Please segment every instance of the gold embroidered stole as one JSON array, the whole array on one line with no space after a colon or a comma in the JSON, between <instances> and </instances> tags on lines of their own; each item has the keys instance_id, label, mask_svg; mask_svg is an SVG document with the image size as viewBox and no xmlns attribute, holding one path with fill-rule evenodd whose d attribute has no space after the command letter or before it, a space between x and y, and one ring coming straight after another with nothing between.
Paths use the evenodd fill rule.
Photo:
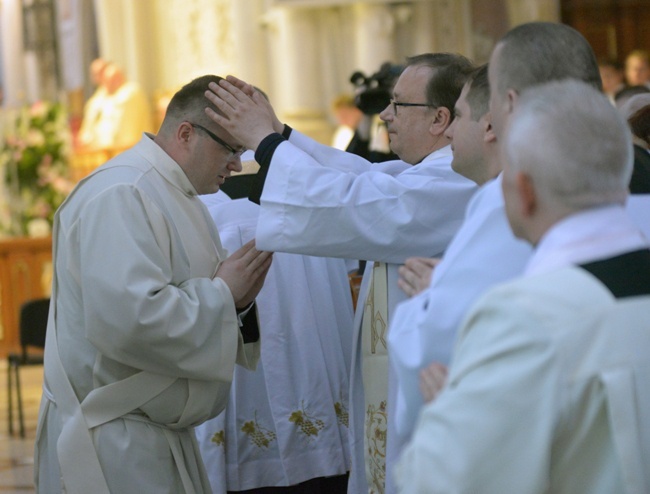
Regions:
<instances>
[{"instance_id":1,"label":"gold embroidered stole","mask_svg":"<svg viewBox=\"0 0 650 494\"><path fill-rule=\"evenodd\" d=\"M387 427L388 365L387 338L388 326L388 308L387 267L385 263L374 263L370 288L364 307L361 330L362 346L362 373L365 398L365 418L364 437L366 468L366 474L370 492L384 494Z\"/></svg>"}]
</instances>

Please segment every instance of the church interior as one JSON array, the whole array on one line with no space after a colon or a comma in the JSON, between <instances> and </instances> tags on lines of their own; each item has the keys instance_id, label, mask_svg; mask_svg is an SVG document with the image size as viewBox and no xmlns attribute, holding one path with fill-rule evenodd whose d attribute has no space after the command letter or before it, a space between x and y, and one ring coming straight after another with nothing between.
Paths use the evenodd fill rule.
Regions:
<instances>
[{"instance_id":1,"label":"church interior","mask_svg":"<svg viewBox=\"0 0 650 494\"><path fill-rule=\"evenodd\" d=\"M324 143L330 143L336 126L330 103L339 96L360 89L350 80L355 71L370 77L386 62L399 65L410 55L427 52L459 52L477 63L486 62L497 40L516 24L538 20L567 23L580 31L591 44L597 57L621 62L635 49L650 50L650 31L642 29L650 20L650 2L643 0L137 0L0 0L0 235L0 339L2 418L0 429L0 492L31 492L32 449L40 392L41 366L21 368L25 437L8 427L7 356L20 351L19 314L23 302L48 296L51 279L51 224L54 211L79 180L113 156L135 143L143 131L155 132L171 95L185 83L202 74L235 75L265 91L282 121Z\"/></svg>"}]
</instances>

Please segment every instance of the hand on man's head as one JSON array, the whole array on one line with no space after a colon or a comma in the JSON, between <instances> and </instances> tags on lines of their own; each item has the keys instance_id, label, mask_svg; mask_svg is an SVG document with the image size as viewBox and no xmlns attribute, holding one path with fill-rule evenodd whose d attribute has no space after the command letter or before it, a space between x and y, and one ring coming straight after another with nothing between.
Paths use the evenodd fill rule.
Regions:
<instances>
[{"instance_id":1,"label":"hand on man's head","mask_svg":"<svg viewBox=\"0 0 650 494\"><path fill-rule=\"evenodd\" d=\"M210 107L206 107L205 111L209 118L225 129L248 148L256 150L260 142L268 135L275 132L282 133L283 126L276 116L268 100L258 91L248 84L229 75L227 80L222 80L219 84L211 83L205 93L206 98L218 109L220 113Z\"/></svg>"}]
</instances>

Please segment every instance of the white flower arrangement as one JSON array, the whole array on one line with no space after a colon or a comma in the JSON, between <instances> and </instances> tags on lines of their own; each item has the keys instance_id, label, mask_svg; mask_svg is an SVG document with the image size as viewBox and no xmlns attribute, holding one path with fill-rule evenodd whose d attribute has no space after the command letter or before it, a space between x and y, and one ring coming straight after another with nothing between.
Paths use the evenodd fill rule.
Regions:
<instances>
[{"instance_id":1,"label":"white flower arrangement","mask_svg":"<svg viewBox=\"0 0 650 494\"><path fill-rule=\"evenodd\" d=\"M49 233L55 211L75 185L68 179L68 165L71 152L71 135L65 109L60 103L38 102L32 105L21 108L0 142L0 172L3 180L5 201L0 219L0 235L5 236L43 235Z\"/></svg>"}]
</instances>

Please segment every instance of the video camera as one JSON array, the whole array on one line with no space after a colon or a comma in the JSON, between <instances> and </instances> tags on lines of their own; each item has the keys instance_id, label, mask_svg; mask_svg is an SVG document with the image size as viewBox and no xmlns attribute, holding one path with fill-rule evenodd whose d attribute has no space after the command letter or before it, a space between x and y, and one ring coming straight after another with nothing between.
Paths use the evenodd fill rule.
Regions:
<instances>
[{"instance_id":1,"label":"video camera","mask_svg":"<svg viewBox=\"0 0 650 494\"><path fill-rule=\"evenodd\" d=\"M392 89L397 79L403 70L403 66L385 62L381 66L378 72L368 77L363 73L359 71L354 72L350 78L350 82L356 85L355 104L364 114L371 115L377 114L384 110L390 102Z\"/></svg>"}]
</instances>

